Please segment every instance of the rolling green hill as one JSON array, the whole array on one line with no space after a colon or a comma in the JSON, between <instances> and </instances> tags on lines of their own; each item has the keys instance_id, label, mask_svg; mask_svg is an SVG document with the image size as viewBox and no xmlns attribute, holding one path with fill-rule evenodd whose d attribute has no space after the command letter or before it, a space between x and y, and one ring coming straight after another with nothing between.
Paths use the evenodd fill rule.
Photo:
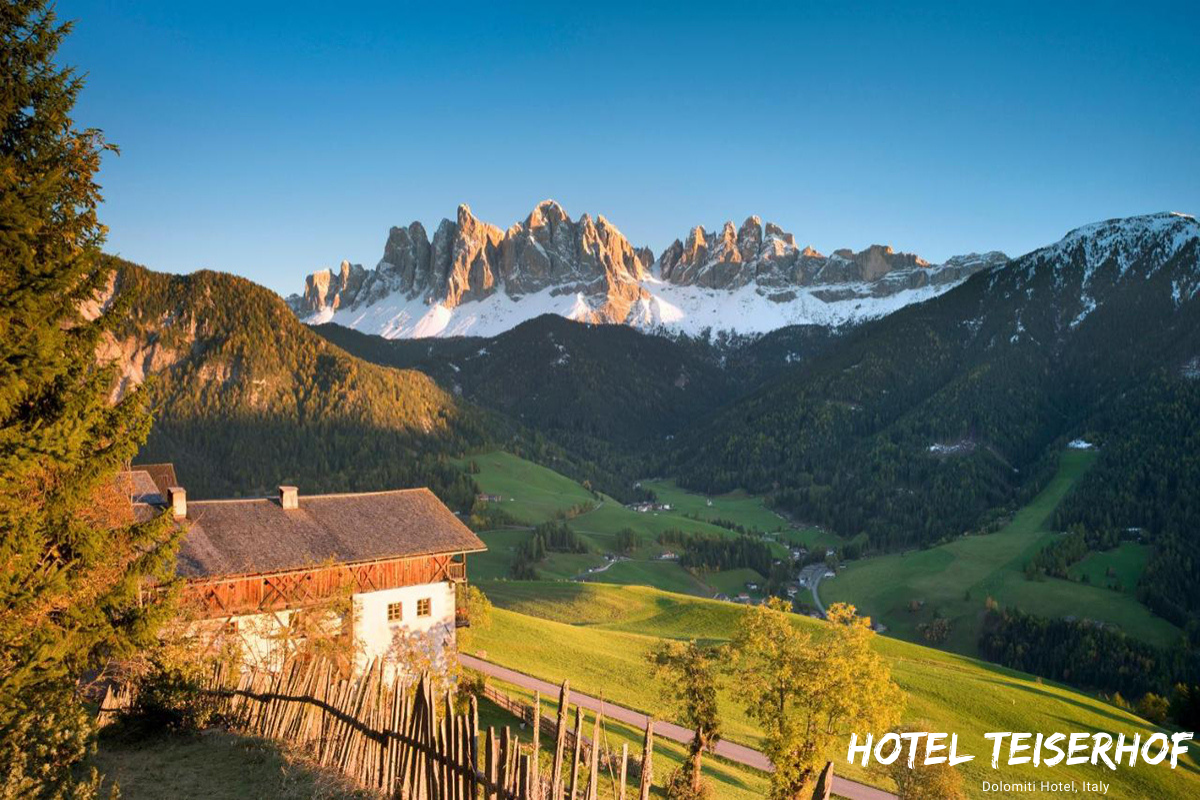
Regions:
<instances>
[{"instance_id":1,"label":"rolling green hill","mask_svg":"<svg viewBox=\"0 0 1200 800\"><path fill-rule=\"evenodd\" d=\"M619 587L590 584L486 582L480 585L497 606L491 630L478 632L477 646L490 660L554 682L569 678L574 688L653 714L661 703L646 665L645 655L660 638L700 638L719 643L728 639L743 608L733 604L674 595L643 587ZM1071 731L1148 732L1153 727L1125 711L1070 689L973 659L878 636L875 645L893 666L893 674L907 696L906 720L925 730L959 732L962 748L978 757L962 767L968 790L977 795L981 779L996 779L988 763L988 743L981 734L988 731ZM1144 765L1112 772L1100 766L1057 767L1051 775L1058 780L1101 780L1111 784L1110 797L1189 797L1200 791L1200 770L1191 758L1176 770ZM753 724L746 718L730 686L720 696L729 739L752 745L760 740ZM1050 771L1018 766L1003 771L1005 781L1051 778ZM835 767L850 777L882 784L884 779L838 762ZM794 622L819 636L824 624L798 615ZM1018 797L1025 794L998 792L987 796Z\"/></svg>"}]
</instances>

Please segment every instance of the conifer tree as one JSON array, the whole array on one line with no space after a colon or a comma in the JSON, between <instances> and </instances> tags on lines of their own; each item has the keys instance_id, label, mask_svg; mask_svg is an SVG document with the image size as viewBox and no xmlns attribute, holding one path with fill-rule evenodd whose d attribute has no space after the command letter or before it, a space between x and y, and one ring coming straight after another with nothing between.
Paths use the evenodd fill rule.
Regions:
<instances>
[{"instance_id":1,"label":"conifer tree","mask_svg":"<svg viewBox=\"0 0 1200 800\"><path fill-rule=\"evenodd\" d=\"M143 579L169 579L177 536L166 518L135 522L127 493L122 499L115 477L146 436L151 421L140 391L112 403L113 370L96 365L99 338L120 318L124 305L111 300L113 284L98 252L106 231L96 216L101 191L95 176L107 146L98 130L77 130L70 115L83 81L73 70L55 65L55 54L71 26L57 21L51 6L42 0L11 0L0 5L0 281L0 797L80 796L94 788L94 779L74 780L75 767L88 748L89 727L74 689L82 674L149 641L168 606L137 602Z\"/></svg>"}]
</instances>

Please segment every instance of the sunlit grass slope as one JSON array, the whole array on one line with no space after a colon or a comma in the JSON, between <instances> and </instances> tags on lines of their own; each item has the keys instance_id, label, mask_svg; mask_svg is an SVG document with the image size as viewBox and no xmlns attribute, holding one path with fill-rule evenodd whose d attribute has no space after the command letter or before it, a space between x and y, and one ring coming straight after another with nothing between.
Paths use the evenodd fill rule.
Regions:
<instances>
[{"instance_id":1,"label":"sunlit grass slope","mask_svg":"<svg viewBox=\"0 0 1200 800\"><path fill-rule=\"evenodd\" d=\"M619 587L596 584L484 582L482 586L497 606L491 630L477 632L476 645L488 659L553 682L568 678L577 689L655 714L663 706L645 661L647 652L662 638L696 638L718 643L728 640L744 608L737 605L667 593L644 587ZM1102 731L1146 734L1154 729L1149 724L1105 702L1082 693L974 659L879 636L874 645L892 664L894 676L907 695L906 721L925 730L958 732L962 749L978 757L963 767L968 788L975 796L983 779L1013 781L1028 779L1104 781L1113 785L1109 797L1190 797L1200 794L1200 774L1193 759L1175 771L1160 765L1110 771L1101 766L1088 765L1050 769L1019 766L992 773L985 731ZM752 745L760 741L758 732L738 702L734 687L726 686L720 705L730 739ZM880 784L884 779L838 762L842 774ZM793 623L820 637L825 623L796 615ZM992 792L993 797L1018 796Z\"/></svg>"}]
</instances>

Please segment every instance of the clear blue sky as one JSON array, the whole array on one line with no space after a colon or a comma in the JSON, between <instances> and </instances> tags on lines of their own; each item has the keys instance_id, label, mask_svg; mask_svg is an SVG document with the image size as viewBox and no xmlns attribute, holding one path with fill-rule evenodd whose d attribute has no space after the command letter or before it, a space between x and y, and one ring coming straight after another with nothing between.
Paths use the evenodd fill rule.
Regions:
<instances>
[{"instance_id":1,"label":"clear blue sky","mask_svg":"<svg viewBox=\"0 0 1200 800\"><path fill-rule=\"evenodd\" d=\"M60 0L59 13L79 22L61 57L90 74L76 120L103 129L123 150L102 171L110 250L157 269L181 272L207 267L239 273L284 293L299 289L305 273L347 258L370 267L380 258L388 227L420 219L430 230L464 201L482 218L506 228L547 196L560 200L571 214L602 212L635 243L661 249L697 222L709 228L757 212L822 251L884 242L938 261L959 252L998 248L1017 255L1096 219L1163 210L1200 211L1200 28L1193 3L957 3L912 10L896 4L818 3L773 7L747 3L650 8L597 3L436 4L95 2Z\"/></svg>"}]
</instances>

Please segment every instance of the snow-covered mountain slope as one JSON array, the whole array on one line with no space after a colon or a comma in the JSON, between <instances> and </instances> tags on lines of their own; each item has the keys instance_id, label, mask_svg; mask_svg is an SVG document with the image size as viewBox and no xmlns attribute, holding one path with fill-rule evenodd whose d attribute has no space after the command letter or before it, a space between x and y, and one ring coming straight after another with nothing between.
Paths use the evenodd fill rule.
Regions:
<instances>
[{"instance_id":1,"label":"snow-covered mountain slope","mask_svg":"<svg viewBox=\"0 0 1200 800\"><path fill-rule=\"evenodd\" d=\"M705 330L757 335L790 325L808 324L836 326L880 317L906 305L935 297L978 271L1007 262L1002 252L958 256L939 266L877 244L858 253L842 249L828 256L797 246L793 235L751 216L736 233L729 222L718 235L694 227L685 244L678 240L656 260L647 248L634 248L604 216L571 219L558 204L547 200L506 231L475 219L466 206L460 206L456 221L444 220L430 243L420 223L391 229L380 264L371 271L344 261L339 271L324 270L308 276L304 294L289 297L289 304L304 321L314 324L329 322L389 338L495 335L548 312L580 322L628 324L644 330L697 335Z\"/></svg>"},{"instance_id":2,"label":"snow-covered mountain slope","mask_svg":"<svg viewBox=\"0 0 1200 800\"><path fill-rule=\"evenodd\" d=\"M872 297L869 284L839 284L817 288L801 287L788 291L784 300L751 284L731 290L676 285L649 277L640 284L645 293L632 306L624 323L642 330L698 335L706 330L758 335L791 325L819 325L832 327L881 317L907 305L936 296L960 282L927 285ZM595 322L596 310L582 292L558 294L555 287L517 298L498 292L484 299L449 306L442 301L429 305L424 298L393 294L369 305L343 309L324 308L302 318L309 324L333 323L387 338L420 338L432 336L493 336L547 313L582 322Z\"/></svg>"}]
</instances>

